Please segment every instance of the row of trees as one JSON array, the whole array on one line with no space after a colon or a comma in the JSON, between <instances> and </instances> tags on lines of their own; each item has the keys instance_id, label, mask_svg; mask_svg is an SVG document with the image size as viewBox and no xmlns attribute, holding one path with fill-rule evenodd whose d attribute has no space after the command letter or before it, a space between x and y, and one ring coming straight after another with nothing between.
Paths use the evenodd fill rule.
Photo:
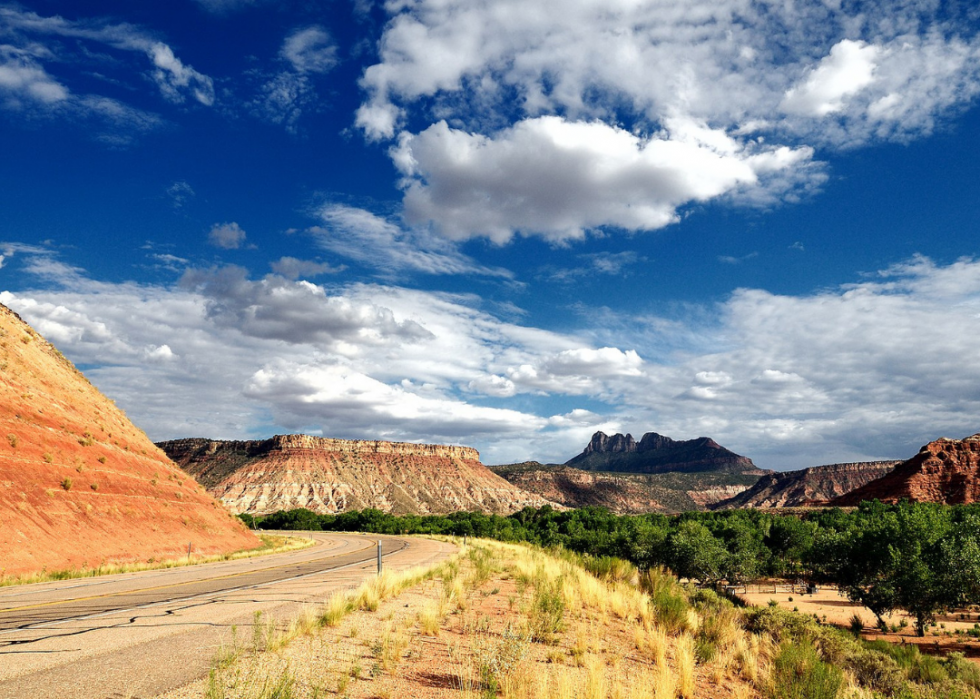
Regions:
<instances>
[{"instance_id":1,"label":"row of trees","mask_svg":"<svg viewBox=\"0 0 980 699\"><path fill-rule=\"evenodd\" d=\"M529 542L548 547L559 546L582 553L624 558L644 569L663 564L680 576L708 585L724 580L734 584L763 577L802 578L815 582L836 584L881 619L898 608L913 614L920 635L940 611L980 603L980 506L947 506L925 503L880 504L874 501L849 512L838 509L819 510L799 515L743 510L709 513L695 512L678 515L616 516L599 507L559 512L550 507L528 508L507 517L477 513L455 513L443 516L389 515L376 510L351 511L337 515L318 515L307 510L293 510L255 519L242 515L247 524L268 529L355 531L394 534L444 534Z\"/></svg>"}]
</instances>

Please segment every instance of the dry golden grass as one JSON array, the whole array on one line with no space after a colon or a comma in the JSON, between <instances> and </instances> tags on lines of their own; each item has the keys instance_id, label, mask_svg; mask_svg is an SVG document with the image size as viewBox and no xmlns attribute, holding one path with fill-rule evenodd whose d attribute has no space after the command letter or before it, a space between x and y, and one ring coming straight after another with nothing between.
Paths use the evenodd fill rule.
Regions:
<instances>
[{"instance_id":1,"label":"dry golden grass","mask_svg":"<svg viewBox=\"0 0 980 699\"><path fill-rule=\"evenodd\" d=\"M330 599L321 607L309 610L282 631L261 630L268 653L241 656L236 663L217 669L208 699L257 699L260 690L288 680L291 699L392 697L484 699L493 696L505 699L750 699L757 699L765 674L752 675L743 666L753 659L764 664L768 656L739 628L731 629L727 615L707 623L696 614L686 622L690 628L712 629L718 650L713 660L698 665L695 637L688 631L673 637L655 621L649 595L621 580L599 580L575 563L529 547L491 542L475 542L466 554L432 569L386 575ZM316 662L292 656L292 647L314 648ZM408 589L409 605L392 599Z\"/></svg>"}]
</instances>

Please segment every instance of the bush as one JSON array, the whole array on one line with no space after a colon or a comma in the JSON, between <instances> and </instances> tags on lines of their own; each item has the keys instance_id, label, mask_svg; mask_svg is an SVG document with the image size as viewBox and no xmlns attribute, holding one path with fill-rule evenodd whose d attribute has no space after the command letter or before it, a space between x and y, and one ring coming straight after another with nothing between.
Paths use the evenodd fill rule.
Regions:
<instances>
[{"instance_id":1,"label":"bush","mask_svg":"<svg viewBox=\"0 0 980 699\"><path fill-rule=\"evenodd\" d=\"M854 675L859 684L887 696L892 696L901 689L905 682L906 674L898 664L886 654L866 649L860 649L860 651L852 653L844 664Z\"/></svg>"},{"instance_id":2,"label":"bush","mask_svg":"<svg viewBox=\"0 0 980 699\"><path fill-rule=\"evenodd\" d=\"M843 672L819 659L816 649L811 645L785 641L781 646L773 664L773 699L836 699L844 683Z\"/></svg>"},{"instance_id":3,"label":"bush","mask_svg":"<svg viewBox=\"0 0 980 699\"><path fill-rule=\"evenodd\" d=\"M73 484L73 480L67 477L62 480L60 484L62 488L66 491L70 491Z\"/></svg>"},{"instance_id":4,"label":"bush","mask_svg":"<svg viewBox=\"0 0 980 699\"><path fill-rule=\"evenodd\" d=\"M980 691L980 667L973 663L965 659L963 653L950 653L942 663L950 678L960 681Z\"/></svg>"},{"instance_id":5,"label":"bush","mask_svg":"<svg viewBox=\"0 0 980 699\"><path fill-rule=\"evenodd\" d=\"M655 618L658 623L663 626L668 633L675 635L688 630L689 622L689 606L687 594L670 572L663 568L657 567L646 571L640 578L640 588L650 596Z\"/></svg>"}]
</instances>

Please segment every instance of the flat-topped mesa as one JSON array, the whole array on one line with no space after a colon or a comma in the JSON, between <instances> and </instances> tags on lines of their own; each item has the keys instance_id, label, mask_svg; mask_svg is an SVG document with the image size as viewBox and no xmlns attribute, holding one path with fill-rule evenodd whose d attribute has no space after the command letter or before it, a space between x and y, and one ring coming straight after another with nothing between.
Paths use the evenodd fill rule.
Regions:
<instances>
[{"instance_id":1,"label":"flat-topped mesa","mask_svg":"<svg viewBox=\"0 0 980 699\"><path fill-rule=\"evenodd\" d=\"M610 436L597 431L581 454L567 461L566 465L585 470L640 473L693 472L725 472L760 475L765 472L756 467L750 459L730 451L706 436L690 440L677 440L652 432L644 434L638 443L630 434L618 434Z\"/></svg>"},{"instance_id":2,"label":"flat-topped mesa","mask_svg":"<svg viewBox=\"0 0 980 699\"><path fill-rule=\"evenodd\" d=\"M353 454L363 453L388 454L411 456L431 456L480 462L480 453L474 448L462 446L427 444L373 440L348 440L297 434L289 435L277 435L265 440L214 440L199 438L189 438L173 440L161 444L168 444L167 451L173 450L177 452L202 451L212 454L223 448L241 449L250 455L257 455L276 450L312 450Z\"/></svg>"},{"instance_id":3,"label":"flat-topped mesa","mask_svg":"<svg viewBox=\"0 0 980 699\"><path fill-rule=\"evenodd\" d=\"M923 446L915 456L901 463L886 475L831 501L830 505L839 506L855 505L864 500L880 500L891 504L905 499L915 502L935 502L949 504L966 504L980 502L980 434L975 434L960 440L942 437Z\"/></svg>"},{"instance_id":4,"label":"flat-topped mesa","mask_svg":"<svg viewBox=\"0 0 980 699\"><path fill-rule=\"evenodd\" d=\"M276 436L265 440L227 441L204 439L181 439L157 444L177 463L233 511L260 514L303 507L324 514L372 507L397 514L442 514L465 509L508 514L527 506L541 507L549 501L515 487L480 464L478 450L462 446L364 440L346 440L297 434Z\"/></svg>"}]
</instances>

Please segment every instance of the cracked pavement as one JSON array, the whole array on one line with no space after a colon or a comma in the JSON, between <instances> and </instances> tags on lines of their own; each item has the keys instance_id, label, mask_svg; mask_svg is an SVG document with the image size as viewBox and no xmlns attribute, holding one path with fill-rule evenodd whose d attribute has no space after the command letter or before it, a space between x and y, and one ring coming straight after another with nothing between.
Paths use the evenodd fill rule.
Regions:
<instances>
[{"instance_id":1,"label":"cracked pavement","mask_svg":"<svg viewBox=\"0 0 980 699\"><path fill-rule=\"evenodd\" d=\"M236 643L250 643L256 613L261 613L263 621L284 621L342 589L354 587L376 572L376 540L384 540L385 568L398 570L443 559L456 549L450 544L428 540L379 536L314 533L315 546L281 554L179 568L22 586L0 589L0 699L14 698L134 699L163 693L206 675L217 652Z\"/></svg>"}]
</instances>

